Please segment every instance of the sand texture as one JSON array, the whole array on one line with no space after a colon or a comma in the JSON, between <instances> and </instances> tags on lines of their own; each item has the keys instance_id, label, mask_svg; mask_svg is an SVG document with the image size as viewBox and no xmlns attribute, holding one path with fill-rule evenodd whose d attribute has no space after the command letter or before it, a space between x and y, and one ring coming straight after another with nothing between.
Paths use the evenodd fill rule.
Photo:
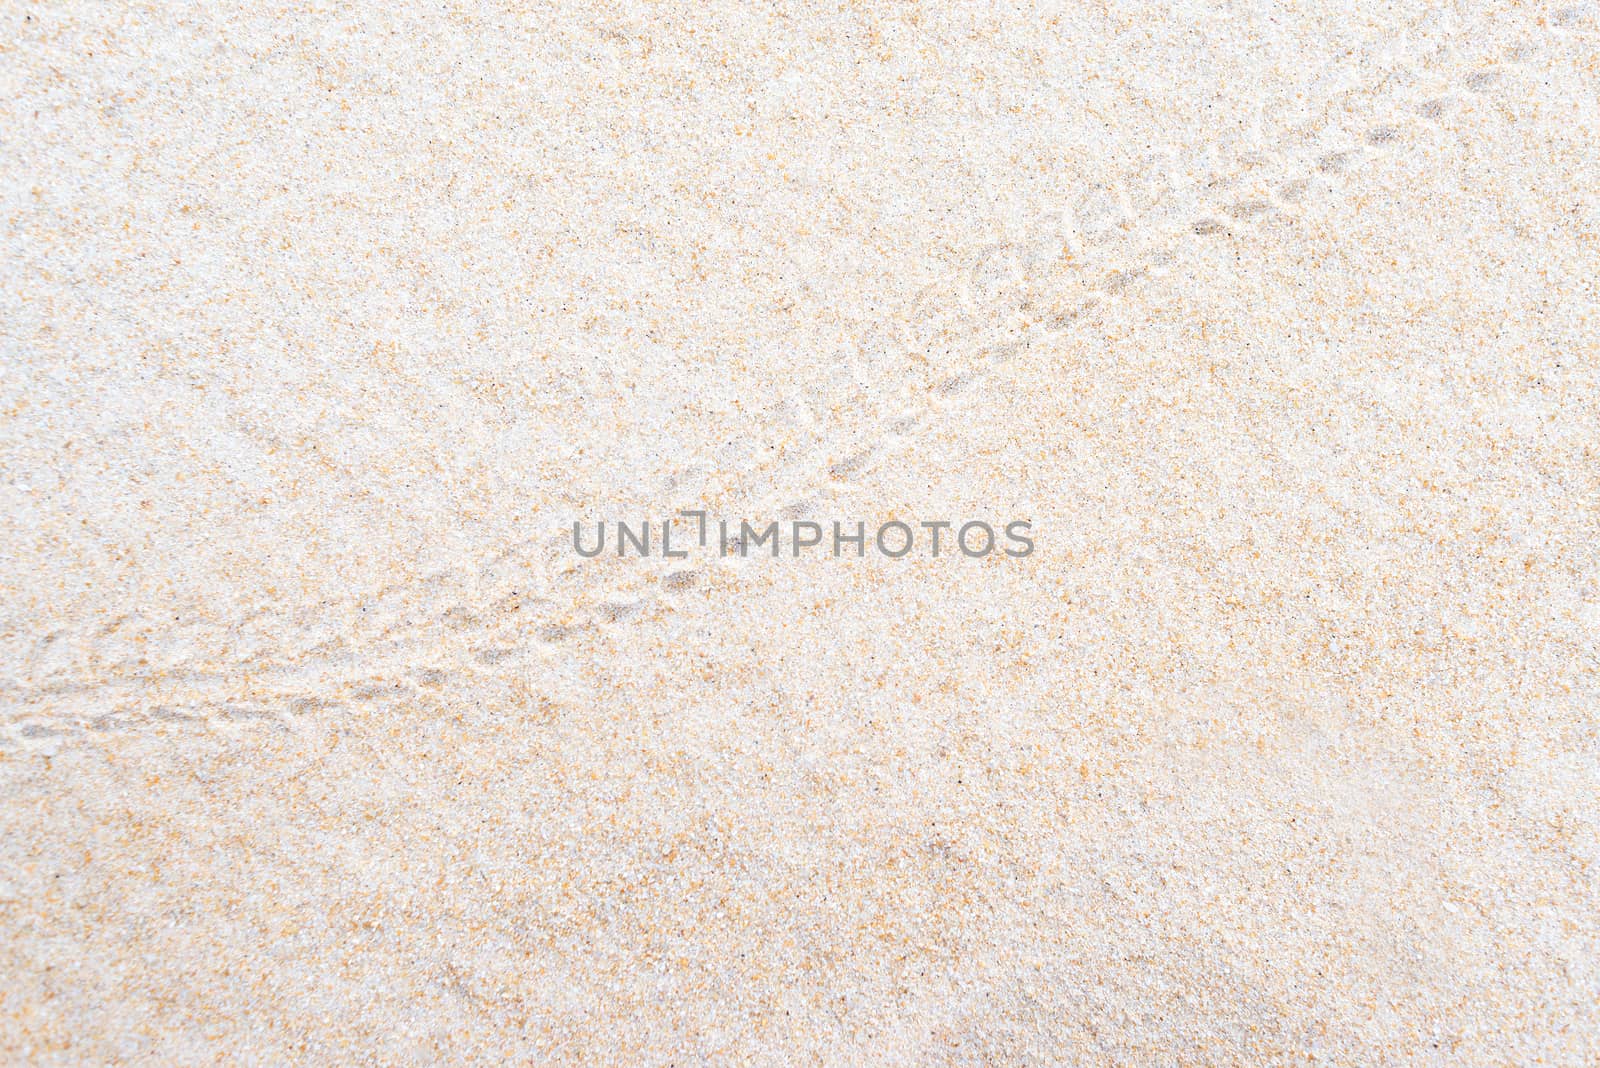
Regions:
<instances>
[{"instance_id":1,"label":"sand texture","mask_svg":"<svg viewBox=\"0 0 1600 1068\"><path fill-rule=\"evenodd\" d=\"M0 1064L1599 1065L1600 1028L1600 7L1587 3L1086 5L126 4L4 4L0 100ZM579 556L571 525L671 517L684 509L749 521L1030 521L1032 554Z\"/></svg>"}]
</instances>

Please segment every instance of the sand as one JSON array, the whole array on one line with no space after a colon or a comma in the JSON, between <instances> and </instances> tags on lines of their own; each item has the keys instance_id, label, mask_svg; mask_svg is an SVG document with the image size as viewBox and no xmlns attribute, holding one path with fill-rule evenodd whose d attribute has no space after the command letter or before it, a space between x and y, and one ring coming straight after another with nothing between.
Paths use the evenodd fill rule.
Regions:
<instances>
[{"instance_id":1,"label":"sand","mask_svg":"<svg viewBox=\"0 0 1600 1068\"><path fill-rule=\"evenodd\" d=\"M1566 5L1013 8L641 6L121 7L73 2L11 9L0 64L0 936L0 1062L23 1064L1596 1064L1600 1051L1600 10ZM571 524L665 519L689 508L735 522L1031 522L1031 555L911 554L579 557Z\"/></svg>"}]
</instances>

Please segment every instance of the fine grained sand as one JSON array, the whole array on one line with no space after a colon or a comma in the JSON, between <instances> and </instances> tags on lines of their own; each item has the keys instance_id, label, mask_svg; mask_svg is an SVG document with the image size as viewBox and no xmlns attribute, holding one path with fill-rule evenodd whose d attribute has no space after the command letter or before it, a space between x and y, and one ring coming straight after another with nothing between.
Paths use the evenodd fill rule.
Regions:
<instances>
[{"instance_id":1,"label":"fine grained sand","mask_svg":"<svg viewBox=\"0 0 1600 1068\"><path fill-rule=\"evenodd\" d=\"M994 9L387 5L361 10L12 4L0 53L0 466L0 1062L22 1063L1596 1064L1600 1051L1600 30L1593 5ZM736 519L1032 519L1037 551L1025 558L579 560L569 524L667 515L686 507Z\"/></svg>"}]
</instances>

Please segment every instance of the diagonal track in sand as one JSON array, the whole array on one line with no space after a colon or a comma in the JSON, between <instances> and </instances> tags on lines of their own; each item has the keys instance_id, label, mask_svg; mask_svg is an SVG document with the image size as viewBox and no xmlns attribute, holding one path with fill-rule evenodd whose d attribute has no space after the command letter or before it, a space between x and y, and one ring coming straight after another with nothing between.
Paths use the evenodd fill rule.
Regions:
<instances>
[{"instance_id":1,"label":"diagonal track in sand","mask_svg":"<svg viewBox=\"0 0 1600 1068\"><path fill-rule=\"evenodd\" d=\"M1530 70L1553 33L1571 31L1528 14L1523 42L1492 61L1427 45L1382 83L1330 101L1294 141L1179 188L1168 189L1105 233L1099 245L1070 219L1042 212L1033 231L974 251L956 277L933 286L895 325L907 350L936 340L945 351L969 354L951 361L900 362L888 388L869 377L852 425L834 434L811 472L776 471L751 498L753 515L805 510L831 495L834 485L863 473L901 449L951 398L967 395L1026 346L1061 341L1170 260L1176 243L1253 229L1256 219L1299 212L1315 177L1332 179L1387 153L1403 150L1416 126L1435 121L1452 93L1490 94L1504 89L1504 74ZM512 547L478 573L441 574L430 580L443 595L426 596L431 616L385 610L388 592L360 610L372 622L352 636L328 636L301 620L316 619L317 604L292 610L299 637L248 656L194 663L173 649L147 648L143 660L95 664L87 670L50 673L5 693L10 732L20 742L46 741L86 729L199 722L230 731L252 723L284 724L346 702L396 700L459 673L484 670L532 642L558 657L564 644L601 628L652 618L647 609L687 576L640 569L598 596L587 579L565 581L527 566L545 543L531 541ZM1096 268L1062 272L1050 251L1063 246L1085 258L1100 253ZM957 311L958 327L939 317Z\"/></svg>"}]
</instances>

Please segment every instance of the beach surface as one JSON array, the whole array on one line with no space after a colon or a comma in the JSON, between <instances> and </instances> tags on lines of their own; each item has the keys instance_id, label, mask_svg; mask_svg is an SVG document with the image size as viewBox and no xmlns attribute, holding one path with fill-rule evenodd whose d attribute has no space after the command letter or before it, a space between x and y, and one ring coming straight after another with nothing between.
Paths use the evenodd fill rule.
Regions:
<instances>
[{"instance_id":1,"label":"beach surface","mask_svg":"<svg viewBox=\"0 0 1600 1068\"><path fill-rule=\"evenodd\" d=\"M20 1064L1594 1064L1600 1061L1600 58L1600 9L1590 4L987 7L590 5L134 6L9 4L0 77L0 1062ZM575 553L572 524L685 520L683 510L757 524L1030 523L1031 553L720 552L715 536L683 557Z\"/></svg>"}]
</instances>

